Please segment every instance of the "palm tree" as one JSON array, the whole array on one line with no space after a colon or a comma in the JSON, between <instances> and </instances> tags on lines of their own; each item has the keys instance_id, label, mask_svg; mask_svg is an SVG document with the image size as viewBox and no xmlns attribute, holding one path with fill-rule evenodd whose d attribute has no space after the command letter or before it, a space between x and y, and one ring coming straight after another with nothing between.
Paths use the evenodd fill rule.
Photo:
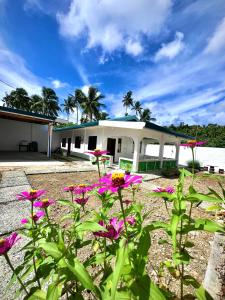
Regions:
<instances>
[{"instance_id":1,"label":"palm tree","mask_svg":"<svg viewBox=\"0 0 225 300\"><path fill-rule=\"evenodd\" d=\"M132 91L129 91L125 94L127 95L124 95L122 102L124 107L126 108L125 116L126 116L128 115L127 110L130 106L133 106L133 104Z\"/></svg>"},{"instance_id":2,"label":"palm tree","mask_svg":"<svg viewBox=\"0 0 225 300\"><path fill-rule=\"evenodd\" d=\"M74 97L71 95L70 95L66 98L68 99L64 99L64 103L62 104L63 108L63 111L66 112L67 116L67 119L69 123L69 116L71 112L74 112L75 105L74 101Z\"/></svg>"},{"instance_id":3,"label":"palm tree","mask_svg":"<svg viewBox=\"0 0 225 300\"><path fill-rule=\"evenodd\" d=\"M143 109L141 106L141 102L139 101L135 101L133 105L132 110L135 110L136 116L138 116L138 113L140 117Z\"/></svg>"},{"instance_id":4,"label":"palm tree","mask_svg":"<svg viewBox=\"0 0 225 300\"><path fill-rule=\"evenodd\" d=\"M30 110L35 113L42 113L42 100L41 96L34 94L36 95L32 95L31 97L30 106Z\"/></svg>"},{"instance_id":5,"label":"palm tree","mask_svg":"<svg viewBox=\"0 0 225 300\"><path fill-rule=\"evenodd\" d=\"M140 117L140 121L145 122L157 121L156 120L156 119L151 117L152 113L150 110L151 109L146 108L148 109L144 109L141 113Z\"/></svg>"},{"instance_id":6,"label":"palm tree","mask_svg":"<svg viewBox=\"0 0 225 300\"><path fill-rule=\"evenodd\" d=\"M94 119L92 118L96 119L98 118L99 112L101 108L105 107L105 105L99 101L105 97L105 96L99 92L99 90L95 87L90 86L88 92L87 96L82 90L78 89L75 92L77 100L81 107L83 111L82 115L82 119L88 120L91 121Z\"/></svg>"},{"instance_id":7,"label":"palm tree","mask_svg":"<svg viewBox=\"0 0 225 300\"><path fill-rule=\"evenodd\" d=\"M101 111L100 111L98 116L97 119L98 120L105 120L109 119L109 114L107 112Z\"/></svg>"},{"instance_id":8,"label":"palm tree","mask_svg":"<svg viewBox=\"0 0 225 300\"><path fill-rule=\"evenodd\" d=\"M22 88L18 88L15 90L11 91L11 93L6 95L2 100L5 106L18 109L29 111L30 109L30 99L26 90Z\"/></svg>"},{"instance_id":9,"label":"palm tree","mask_svg":"<svg viewBox=\"0 0 225 300\"><path fill-rule=\"evenodd\" d=\"M83 99L81 93L80 95L81 90L80 89L76 89L74 93L73 99L74 103L74 107L76 108L77 120L77 125L79 121L78 119L78 115L79 109L81 105L81 99Z\"/></svg>"}]
</instances>

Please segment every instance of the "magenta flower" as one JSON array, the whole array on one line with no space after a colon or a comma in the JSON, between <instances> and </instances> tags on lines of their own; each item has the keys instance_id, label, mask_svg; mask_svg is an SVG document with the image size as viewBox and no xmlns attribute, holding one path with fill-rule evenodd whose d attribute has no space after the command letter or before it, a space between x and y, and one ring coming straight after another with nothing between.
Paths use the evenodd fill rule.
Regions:
<instances>
[{"instance_id":1,"label":"magenta flower","mask_svg":"<svg viewBox=\"0 0 225 300\"><path fill-rule=\"evenodd\" d=\"M74 191L75 185L69 185L71 186L67 186L63 188L64 191L69 192L69 191L72 192Z\"/></svg>"},{"instance_id":2,"label":"magenta flower","mask_svg":"<svg viewBox=\"0 0 225 300\"><path fill-rule=\"evenodd\" d=\"M96 157L101 157L103 155L108 153L109 152L105 150L95 149L94 151L90 151L84 152L92 155L94 155Z\"/></svg>"},{"instance_id":3,"label":"magenta flower","mask_svg":"<svg viewBox=\"0 0 225 300\"><path fill-rule=\"evenodd\" d=\"M24 191L17 195L16 198L19 200L28 200L32 201L37 199L41 196L46 193L46 190L31 190L30 192L26 191Z\"/></svg>"},{"instance_id":4,"label":"magenta flower","mask_svg":"<svg viewBox=\"0 0 225 300\"><path fill-rule=\"evenodd\" d=\"M0 239L0 255L3 255L7 253L12 247L20 238L19 238L17 233L13 232L15 233L12 233L9 237L2 239Z\"/></svg>"},{"instance_id":5,"label":"magenta flower","mask_svg":"<svg viewBox=\"0 0 225 300\"><path fill-rule=\"evenodd\" d=\"M98 192L101 194L107 191L110 191L114 193L118 191L119 189L126 188L133 184L137 184L142 182L142 178L141 176L133 175L127 175L123 173L112 173L114 174L109 174L101 178L100 177L99 184L101 186Z\"/></svg>"},{"instance_id":6,"label":"magenta flower","mask_svg":"<svg viewBox=\"0 0 225 300\"><path fill-rule=\"evenodd\" d=\"M195 140L190 140L186 143L182 144L179 145L181 146L195 148L196 146L200 146L207 143L206 141L199 141L199 142Z\"/></svg>"},{"instance_id":7,"label":"magenta flower","mask_svg":"<svg viewBox=\"0 0 225 300\"><path fill-rule=\"evenodd\" d=\"M84 206L87 202L89 198L90 197L83 197L81 198L76 198L74 201L78 204L82 206Z\"/></svg>"},{"instance_id":8,"label":"magenta flower","mask_svg":"<svg viewBox=\"0 0 225 300\"><path fill-rule=\"evenodd\" d=\"M152 190L155 192L159 192L157 193L164 192L171 194L175 192L175 189L171 186L169 186L165 188L162 187L158 187Z\"/></svg>"},{"instance_id":9,"label":"magenta flower","mask_svg":"<svg viewBox=\"0 0 225 300\"><path fill-rule=\"evenodd\" d=\"M108 230L106 231L99 231L94 233L95 236L107 238L116 240L117 239L119 238L122 231L123 231L124 221L122 220L117 220L119 219L115 217L111 219L108 225L105 225L103 221L99 221L99 225L100 225Z\"/></svg>"},{"instance_id":10,"label":"magenta flower","mask_svg":"<svg viewBox=\"0 0 225 300\"><path fill-rule=\"evenodd\" d=\"M45 212L43 211L39 211L35 213L34 213L32 217L32 218L34 221L35 222L36 222L45 215Z\"/></svg>"},{"instance_id":11,"label":"magenta flower","mask_svg":"<svg viewBox=\"0 0 225 300\"><path fill-rule=\"evenodd\" d=\"M130 225L134 225L136 222L136 220L134 216L129 216L125 218L125 221L129 223Z\"/></svg>"},{"instance_id":12,"label":"magenta flower","mask_svg":"<svg viewBox=\"0 0 225 300\"><path fill-rule=\"evenodd\" d=\"M45 198L47 199L43 199L34 203L34 207L45 208L46 208L51 205L55 203L56 202L52 199Z\"/></svg>"},{"instance_id":13,"label":"magenta flower","mask_svg":"<svg viewBox=\"0 0 225 300\"><path fill-rule=\"evenodd\" d=\"M26 218L22 218L24 219L21 219L21 224L26 224L30 221Z\"/></svg>"},{"instance_id":14,"label":"magenta flower","mask_svg":"<svg viewBox=\"0 0 225 300\"><path fill-rule=\"evenodd\" d=\"M80 185L76 185L74 188L73 193L75 194L79 194L77 195L82 194L83 194L83 195L88 192L92 190L94 187L95 186L84 184L78 184Z\"/></svg>"}]
</instances>

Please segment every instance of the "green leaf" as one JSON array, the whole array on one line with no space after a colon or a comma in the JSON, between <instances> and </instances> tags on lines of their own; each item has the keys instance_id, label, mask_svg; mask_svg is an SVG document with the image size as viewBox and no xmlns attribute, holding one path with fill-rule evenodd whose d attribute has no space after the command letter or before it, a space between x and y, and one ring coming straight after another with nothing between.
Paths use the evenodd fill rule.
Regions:
<instances>
[{"instance_id":1,"label":"green leaf","mask_svg":"<svg viewBox=\"0 0 225 300\"><path fill-rule=\"evenodd\" d=\"M69 200L59 199L61 200L59 200L56 202L62 205L67 206L74 207L74 204Z\"/></svg>"},{"instance_id":2,"label":"green leaf","mask_svg":"<svg viewBox=\"0 0 225 300\"><path fill-rule=\"evenodd\" d=\"M196 219L195 222L195 229L200 230L204 230L210 232L224 232L224 226L219 224L220 223L215 222L211 220L205 219Z\"/></svg>"},{"instance_id":3,"label":"green leaf","mask_svg":"<svg viewBox=\"0 0 225 300\"><path fill-rule=\"evenodd\" d=\"M29 300L44 300L48 299L45 297L47 297L46 293L42 290L38 290L40 289L36 290L28 299Z\"/></svg>"},{"instance_id":4,"label":"green leaf","mask_svg":"<svg viewBox=\"0 0 225 300\"><path fill-rule=\"evenodd\" d=\"M171 227L170 227L172 236L173 248L175 252L177 245L177 228L180 221L181 217L175 214L174 213L171 219Z\"/></svg>"},{"instance_id":5,"label":"green leaf","mask_svg":"<svg viewBox=\"0 0 225 300\"><path fill-rule=\"evenodd\" d=\"M208 188L211 193L212 194L216 196L216 197L222 201L223 200L221 196L214 190L209 187Z\"/></svg>"},{"instance_id":6,"label":"green leaf","mask_svg":"<svg viewBox=\"0 0 225 300\"><path fill-rule=\"evenodd\" d=\"M207 195L199 193L194 193L190 194L185 198L182 200L187 201L185 200L190 201L197 202L202 201L218 203L221 203L222 201L221 199L217 198Z\"/></svg>"},{"instance_id":7,"label":"green leaf","mask_svg":"<svg viewBox=\"0 0 225 300\"><path fill-rule=\"evenodd\" d=\"M187 264L190 262L191 255L190 257L189 253L185 250L184 249L181 253L177 252L172 255L173 260L176 266L177 265L178 265L182 263Z\"/></svg>"},{"instance_id":8,"label":"green leaf","mask_svg":"<svg viewBox=\"0 0 225 300\"><path fill-rule=\"evenodd\" d=\"M127 247L126 240L122 240L120 243L120 247L117 252L116 259L115 269L113 270L112 281L112 286L111 290L112 300L115 300L116 298L117 285L118 285L121 275L123 266L128 257L128 251Z\"/></svg>"},{"instance_id":9,"label":"green leaf","mask_svg":"<svg viewBox=\"0 0 225 300\"><path fill-rule=\"evenodd\" d=\"M196 296L198 300L213 300L213 299L209 293L202 287L204 286L200 286L196 291Z\"/></svg>"},{"instance_id":10,"label":"green leaf","mask_svg":"<svg viewBox=\"0 0 225 300\"><path fill-rule=\"evenodd\" d=\"M58 282L54 282L52 283L48 286L47 295L46 299L53 300L58 300L60 298L62 290L63 285L61 285L63 284Z\"/></svg>"},{"instance_id":11,"label":"green leaf","mask_svg":"<svg viewBox=\"0 0 225 300\"><path fill-rule=\"evenodd\" d=\"M46 253L51 256L55 259L59 259L61 258L63 254L62 253L59 249L57 244L52 242L48 242L44 243L40 243L40 247L45 250Z\"/></svg>"},{"instance_id":12,"label":"green leaf","mask_svg":"<svg viewBox=\"0 0 225 300\"><path fill-rule=\"evenodd\" d=\"M189 285L193 286L195 288L199 288L200 286L199 282L192 276L190 275L185 275L183 278L183 283L188 286Z\"/></svg>"},{"instance_id":13,"label":"green leaf","mask_svg":"<svg viewBox=\"0 0 225 300\"><path fill-rule=\"evenodd\" d=\"M69 269L76 277L84 287L84 288L88 289L92 291L98 296L99 296L99 291L96 286L95 286L91 277L88 272L85 268L83 264L76 258L72 259L67 259L65 260L66 264Z\"/></svg>"},{"instance_id":14,"label":"green leaf","mask_svg":"<svg viewBox=\"0 0 225 300\"><path fill-rule=\"evenodd\" d=\"M96 222L90 221L86 221L82 223L76 227L76 230L79 231L89 231L93 232L102 231L106 231L108 230L104 227L100 225Z\"/></svg>"},{"instance_id":15,"label":"green leaf","mask_svg":"<svg viewBox=\"0 0 225 300\"><path fill-rule=\"evenodd\" d=\"M208 207L207 206L206 211L210 211L221 210L222 208L222 206L218 205L213 205Z\"/></svg>"}]
</instances>

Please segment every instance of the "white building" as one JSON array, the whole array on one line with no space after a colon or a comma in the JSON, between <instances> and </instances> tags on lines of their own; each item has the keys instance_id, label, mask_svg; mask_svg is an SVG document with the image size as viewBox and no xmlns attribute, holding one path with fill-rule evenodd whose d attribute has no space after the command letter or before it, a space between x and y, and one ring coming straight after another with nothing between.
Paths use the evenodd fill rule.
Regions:
<instances>
[{"instance_id":1,"label":"white building","mask_svg":"<svg viewBox=\"0 0 225 300\"><path fill-rule=\"evenodd\" d=\"M107 120L97 121L61 128L54 129L54 140L59 142L61 149L69 155L73 155L84 158L89 159L90 155L85 152L96 149L108 150L111 163L118 163L120 168L134 171L135 172L139 171L143 172L163 168L170 168L174 167L178 164L179 152L179 146L181 140L190 139L191 137L181 134L173 132L165 128L150 122L141 122L134 116L129 116L125 117ZM175 145L176 149L173 158L164 157L164 144ZM148 144L159 144L159 149L158 153L150 153L146 154L146 149Z\"/></svg>"}]
</instances>

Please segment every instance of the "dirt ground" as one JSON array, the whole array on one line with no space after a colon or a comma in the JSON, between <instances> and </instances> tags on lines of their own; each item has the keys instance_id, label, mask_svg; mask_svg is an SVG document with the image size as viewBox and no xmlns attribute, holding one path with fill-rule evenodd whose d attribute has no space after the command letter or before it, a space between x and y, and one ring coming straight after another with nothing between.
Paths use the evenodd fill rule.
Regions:
<instances>
[{"instance_id":1,"label":"dirt ground","mask_svg":"<svg viewBox=\"0 0 225 300\"><path fill-rule=\"evenodd\" d=\"M63 191L63 187L73 184L84 183L97 183L98 177L96 172L80 172L76 173L47 174L37 175L31 175L27 177L33 189L46 189L48 192L47 197L55 199L70 199L69 194ZM193 241L196 245L191 249L190 253L193 258L191 263L185 268L187 273L196 278L199 282L203 281L208 259L210 252L210 246L213 238L213 234L198 231L189 234L189 241ZM171 255L171 246L166 244L160 246L157 242L161 239L165 239L166 237L162 231L158 230L151 233L152 244L149 253L149 258L148 271L151 277L157 280L156 274L161 262L169 259ZM168 218L164 203L161 198L150 198L148 195L150 191L142 187L138 195L137 200L144 204L143 212L151 212L144 223L149 223L153 221L166 221ZM220 191L217 181L220 180L225 187L225 177L218 177L214 175L206 175L198 173L194 186L199 192L207 192L209 187L214 189ZM63 207L56 204L51 212L51 216L56 222L60 222L60 218L69 212L67 207ZM149 184L159 186L176 186L177 179L158 178L160 179L151 180ZM203 218L213 218L215 217L196 206L193 210L193 216ZM166 276L166 282L160 282L163 284L169 285L174 291L178 292L179 289L177 281L171 278L171 276ZM98 209L100 203L93 195L88 203L89 210ZM127 190L125 199L131 199L131 194ZM119 208L117 202L113 208L116 212ZM184 287L186 292L190 292L192 288L188 287ZM190 182L188 179L185 188L187 189Z\"/></svg>"}]
</instances>

